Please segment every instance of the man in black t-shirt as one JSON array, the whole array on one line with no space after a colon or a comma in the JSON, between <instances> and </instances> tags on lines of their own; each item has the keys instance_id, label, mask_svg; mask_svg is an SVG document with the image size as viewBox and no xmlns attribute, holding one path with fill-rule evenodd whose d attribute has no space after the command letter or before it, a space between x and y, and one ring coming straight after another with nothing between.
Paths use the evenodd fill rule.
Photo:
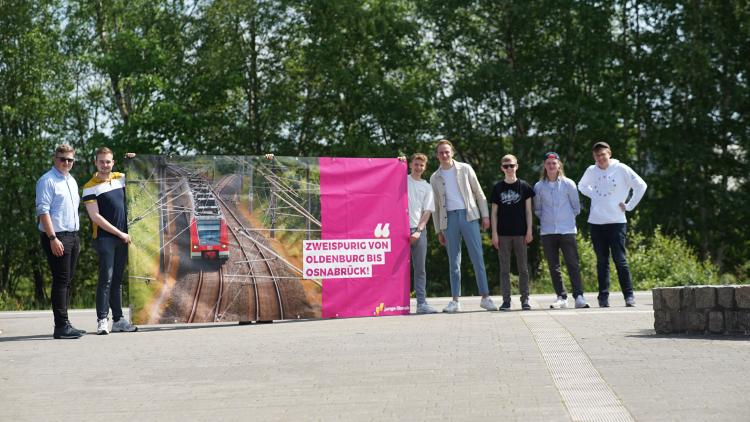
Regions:
<instances>
[{"instance_id":1,"label":"man in black t-shirt","mask_svg":"<svg viewBox=\"0 0 750 422\"><path fill-rule=\"evenodd\" d=\"M511 250L515 251L517 267L519 274L519 285L523 310L530 310L529 300L529 280L526 245L533 241L532 228L532 197L536 196L533 188L526 182L516 177L518 166L517 157L507 154L501 160L504 180L494 186L491 197L492 208L491 212L492 240L493 245L498 251L500 267L500 278L503 300L500 311L510 311L511 303L510 270L510 260Z\"/></svg>"}]
</instances>

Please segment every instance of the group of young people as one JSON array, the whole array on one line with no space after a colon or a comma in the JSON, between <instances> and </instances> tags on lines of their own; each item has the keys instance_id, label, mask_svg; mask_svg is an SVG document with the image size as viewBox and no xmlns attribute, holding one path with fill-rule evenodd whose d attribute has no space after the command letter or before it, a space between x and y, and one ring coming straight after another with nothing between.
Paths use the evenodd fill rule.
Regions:
<instances>
[{"instance_id":1,"label":"group of young people","mask_svg":"<svg viewBox=\"0 0 750 422\"><path fill-rule=\"evenodd\" d=\"M596 142L593 147L594 164L587 169L578 184L565 176L560 156L554 152L545 153L541 180L532 187L517 177L518 159L510 154L503 156L500 163L504 178L493 187L490 198L491 209L471 165L454 160L454 147L449 140L441 140L436 144L435 155L440 165L427 182L421 178L428 164L428 156L419 153L412 155L409 162L408 189L411 253L418 313L437 313L426 301L426 279L427 225L431 217L440 243L447 251L452 299L442 311L450 313L460 312L462 243L466 245L474 270L483 309L492 310L511 310L510 257L514 251L519 275L521 309L530 310L527 246L533 240L532 213L539 218L541 241L557 297L551 308L568 308L568 294L562 280L560 262L561 251L570 277L575 308L587 308L579 266L575 218L581 211L578 192L591 199L589 219L591 240L597 257L598 301L600 307L609 307L609 258L613 259L626 306L635 306L631 277L626 257L626 212L633 210L644 195L647 185L631 168L611 157L612 151L606 142ZM64 144L56 148L51 169L39 178L36 185L36 214L39 221L40 241L52 274L53 337L59 339L79 338L87 332L71 326L67 312L71 297L71 286L80 249L78 209L81 201L76 180L69 174L76 160L74 148ZM83 201L93 226L93 246L99 257L99 271L96 298L97 334L138 331L122 314L121 291L129 244L125 195L125 174L113 171L113 151L103 146L95 152L96 172L83 188ZM492 244L498 250L502 302L498 309L490 296L483 255L481 230L491 229ZM113 323L110 330L108 316L111 307Z\"/></svg>"},{"instance_id":2,"label":"group of young people","mask_svg":"<svg viewBox=\"0 0 750 422\"><path fill-rule=\"evenodd\" d=\"M577 230L575 218L581 211L578 192L591 199L588 222L593 246L597 258L598 300L599 307L609 307L610 254L614 262L626 307L635 306L631 276L626 257L625 245L627 229L626 213L634 209L645 194L647 186L643 179L628 166L612 158L612 150L606 142L596 142L591 149L595 163L589 166L577 184L565 176L563 162L556 152L545 153L540 180L533 186L517 177L518 159L510 154L503 156L500 164L504 179L494 185L490 197L491 209L471 165L454 160L455 151L452 142L444 139L436 143L435 154L440 166L431 176L429 183L421 177L429 162L426 154L416 153L410 157L408 183L411 254L418 314L438 312L426 302L426 279L427 225L431 216L440 244L447 249L452 299L442 312L453 313L461 311L461 259L462 243L466 245L474 270L482 309L507 311L511 309L510 254L515 253L522 310L530 310L527 245L533 241L532 213L539 219L541 242L557 298L549 307L556 309L568 308L568 293L563 283L560 262L560 251L563 256L571 282L575 308L589 308L583 289L576 238ZM480 225L482 230L491 229L492 245L498 252L502 301L498 309L490 296L483 255Z\"/></svg>"},{"instance_id":3,"label":"group of young people","mask_svg":"<svg viewBox=\"0 0 750 422\"><path fill-rule=\"evenodd\" d=\"M74 277L80 246L79 230L80 222L78 211L81 199L93 224L93 247L98 255L99 272L96 296L97 334L101 335L110 333L108 315L111 307L113 322L111 332L133 332L138 330L123 315L121 300L121 288L130 240L127 227L127 211L125 197L125 174L113 171L114 162L112 150L103 146L95 152L95 164L97 171L83 187L83 198L79 196L77 183L70 173L75 161L75 149L64 144L57 147L53 159L53 167L38 179L36 186L36 214L39 220L40 242L47 259L52 275L51 297L54 321L53 337L57 339L73 339L81 337L87 331L74 328L68 318L68 309L71 297L71 283ZM131 158L136 154L128 153L125 158Z\"/></svg>"}]
</instances>

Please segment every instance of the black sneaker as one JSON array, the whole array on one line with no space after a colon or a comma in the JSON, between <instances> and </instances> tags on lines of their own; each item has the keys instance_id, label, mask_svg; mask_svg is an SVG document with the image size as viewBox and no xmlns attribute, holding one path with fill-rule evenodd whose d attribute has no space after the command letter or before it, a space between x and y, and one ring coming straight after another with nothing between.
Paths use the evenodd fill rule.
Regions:
<instances>
[{"instance_id":1,"label":"black sneaker","mask_svg":"<svg viewBox=\"0 0 750 422\"><path fill-rule=\"evenodd\" d=\"M527 311L531 310L531 307L528 301L527 299L527 301L523 301L521 306L523 311Z\"/></svg>"},{"instance_id":2,"label":"black sneaker","mask_svg":"<svg viewBox=\"0 0 750 422\"><path fill-rule=\"evenodd\" d=\"M69 323L61 327L55 327L53 335L54 339L76 339L81 337L82 335L79 331L73 328Z\"/></svg>"},{"instance_id":3,"label":"black sneaker","mask_svg":"<svg viewBox=\"0 0 750 422\"><path fill-rule=\"evenodd\" d=\"M511 307L511 305L510 301L503 301L500 307L499 308L500 311L510 311Z\"/></svg>"},{"instance_id":4,"label":"black sneaker","mask_svg":"<svg viewBox=\"0 0 750 422\"><path fill-rule=\"evenodd\" d=\"M598 299L598 301L599 307L603 308L607 308L610 307L608 299Z\"/></svg>"},{"instance_id":5,"label":"black sneaker","mask_svg":"<svg viewBox=\"0 0 750 422\"><path fill-rule=\"evenodd\" d=\"M71 328L75 331L76 331L82 335L88 334L86 330L78 329L76 328L71 325Z\"/></svg>"},{"instance_id":6,"label":"black sneaker","mask_svg":"<svg viewBox=\"0 0 750 422\"><path fill-rule=\"evenodd\" d=\"M73 327L69 320L65 323L70 326L73 330L78 332L82 335L84 335L88 332L87 331Z\"/></svg>"}]
</instances>

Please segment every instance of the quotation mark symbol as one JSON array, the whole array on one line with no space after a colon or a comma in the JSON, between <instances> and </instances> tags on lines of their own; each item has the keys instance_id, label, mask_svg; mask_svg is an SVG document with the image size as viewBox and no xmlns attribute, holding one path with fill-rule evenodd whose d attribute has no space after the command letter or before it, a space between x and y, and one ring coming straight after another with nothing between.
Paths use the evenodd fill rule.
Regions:
<instances>
[{"instance_id":1,"label":"quotation mark symbol","mask_svg":"<svg viewBox=\"0 0 750 422\"><path fill-rule=\"evenodd\" d=\"M374 231L374 236L377 238L384 237L388 238L390 234L389 227L389 223L378 223Z\"/></svg>"}]
</instances>

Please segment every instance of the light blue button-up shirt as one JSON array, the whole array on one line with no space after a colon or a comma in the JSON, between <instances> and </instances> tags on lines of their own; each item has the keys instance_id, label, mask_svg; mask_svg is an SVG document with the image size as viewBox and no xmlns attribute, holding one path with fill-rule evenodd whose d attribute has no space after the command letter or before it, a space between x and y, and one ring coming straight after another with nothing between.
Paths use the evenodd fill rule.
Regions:
<instances>
[{"instance_id":1,"label":"light blue button-up shirt","mask_svg":"<svg viewBox=\"0 0 750 422\"><path fill-rule=\"evenodd\" d=\"M36 185L36 213L37 217L44 214L49 214L55 232L70 231L78 231L80 226L78 210L80 202L77 183L74 177L69 174L65 176L54 167L41 176ZM40 221L38 226L40 231L45 231Z\"/></svg>"},{"instance_id":2,"label":"light blue button-up shirt","mask_svg":"<svg viewBox=\"0 0 750 422\"><path fill-rule=\"evenodd\" d=\"M580 203L577 188L575 182L565 177L559 177L557 181L551 182L547 180L540 181L535 184L534 189L536 195L533 201L535 215L540 219L540 235L555 234L566 234L577 233L575 217L580 213Z\"/></svg>"}]
</instances>

